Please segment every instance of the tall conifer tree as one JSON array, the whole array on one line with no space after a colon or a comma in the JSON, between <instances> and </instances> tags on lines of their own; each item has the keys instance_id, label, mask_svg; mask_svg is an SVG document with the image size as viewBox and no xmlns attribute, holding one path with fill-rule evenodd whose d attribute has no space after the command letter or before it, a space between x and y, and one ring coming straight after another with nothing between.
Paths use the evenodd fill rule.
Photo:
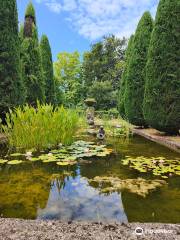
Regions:
<instances>
[{"instance_id":1,"label":"tall conifer tree","mask_svg":"<svg viewBox=\"0 0 180 240\"><path fill-rule=\"evenodd\" d=\"M18 35L18 18L17 11L16 0L1 0L0 7L0 20L1 18L0 25L0 113L1 115L6 112L10 108L24 103L24 90L23 83L21 75L20 52L20 43Z\"/></svg>"},{"instance_id":2,"label":"tall conifer tree","mask_svg":"<svg viewBox=\"0 0 180 240\"><path fill-rule=\"evenodd\" d=\"M148 60L146 70L146 75L145 94L143 107L145 120L153 127L159 130L164 131L170 133L177 133L180 128L180 0L160 0L157 12L155 22L155 26L152 35L148 56Z\"/></svg>"},{"instance_id":3,"label":"tall conifer tree","mask_svg":"<svg viewBox=\"0 0 180 240\"><path fill-rule=\"evenodd\" d=\"M35 106L37 101L43 102L45 99L44 86L44 82L42 70L42 65L41 61L39 45L38 38L38 34L36 24L35 10L31 2L30 2L27 8L25 16L25 19L23 31L23 39L21 47L22 59L24 72L25 82L27 93L27 103L28 103Z\"/></svg>"},{"instance_id":4,"label":"tall conifer tree","mask_svg":"<svg viewBox=\"0 0 180 240\"><path fill-rule=\"evenodd\" d=\"M41 39L40 46L41 57L43 73L44 77L45 85L45 90L46 102L54 104L55 102L55 86L53 70L53 66L51 49L48 38L46 35L43 35Z\"/></svg>"},{"instance_id":5,"label":"tall conifer tree","mask_svg":"<svg viewBox=\"0 0 180 240\"><path fill-rule=\"evenodd\" d=\"M153 28L153 21L151 16L149 12L145 12L140 20L135 33L132 51L128 67L127 74L124 105L125 105L125 112L126 116L131 123L137 125L145 125L142 106L143 106L144 89L145 79L145 68L147 60L147 56L151 35Z\"/></svg>"},{"instance_id":6,"label":"tall conifer tree","mask_svg":"<svg viewBox=\"0 0 180 240\"><path fill-rule=\"evenodd\" d=\"M134 35L132 35L129 40L127 50L126 48L125 59L125 67L123 72L122 77L120 84L120 88L118 98L118 107L121 117L125 117L124 99L125 90L126 86L127 72L130 58L132 51Z\"/></svg>"}]
</instances>

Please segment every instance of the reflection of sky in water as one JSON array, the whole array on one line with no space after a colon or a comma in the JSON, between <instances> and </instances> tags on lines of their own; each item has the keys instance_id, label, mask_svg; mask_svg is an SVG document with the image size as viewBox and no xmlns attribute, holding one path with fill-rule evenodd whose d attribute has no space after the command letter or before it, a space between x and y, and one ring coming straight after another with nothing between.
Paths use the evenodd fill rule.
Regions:
<instances>
[{"instance_id":1,"label":"reflection of sky in water","mask_svg":"<svg viewBox=\"0 0 180 240\"><path fill-rule=\"evenodd\" d=\"M49 219L72 220L78 220L101 221L116 221L127 222L127 218L122 205L121 194L115 193L109 194L111 195L106 196L102 194L100 195L98 190L90 186L89 185L87 180L79 175L74 179L70 177L68 181L66 178L64 189L62 187L59 193L56 182L52 187L50 193L48 201L45 209L39 209L37 214L39 219Z\"/></svg>"}]
</instances>

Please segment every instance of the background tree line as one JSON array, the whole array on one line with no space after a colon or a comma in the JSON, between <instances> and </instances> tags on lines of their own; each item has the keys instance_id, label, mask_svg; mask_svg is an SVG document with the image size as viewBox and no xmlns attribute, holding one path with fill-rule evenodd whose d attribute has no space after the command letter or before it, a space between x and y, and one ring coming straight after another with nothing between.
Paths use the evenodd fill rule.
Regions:
<instances>
[{"instance_id":1,"label":"background tree line","mask_svg":"<svg viewBox=\"0 0 180 240\"><path fill-rule=\"evenodd\" d=\"M18 30L18 18L16 0L1 0L0 9L0 67L0 112L2 117L8 110L10 108L27 103L33 106L36 106L37 101L57 104L55 93L55 85L51 50L47 36L43 34L40 43L38 37L37 22L34 8L31 1L27 7L25 14L24 22Z\"/></svg>"},{"instance_id":2,"label":"background tree line","mask_svg":"<svg viewBox=\"0 0 180 240\"><path fill-rule=\"evenodd\" d=\"M119 89L119 84L123 70L124 66L124 60L126 45L126 40L124 37L122 40L117 38L113 35L104 38L100 41L92 45L90 51L84 53L82 62L80 59L80 54L76 51L73 53L61 52L63 53L58 54L58 60L54 63L55 77L58 81L60 89L62 93L63 103L69 106L82 105L85 98L90 97L95 98L97 102L96 109L100 109L105 110L112 108L116 108L117 104L117 96Z\"/></svg>"},{"instance_id":3,"label":"background tree line","mask_svg":"<svg viewBox=\"0 0 180 240\"><path fill-rule=\"evenodd\" d=\"M160 0L154 22L149 12L145 12L140 20L134 35L130 39L126 53L126 58L125 68L120 85L119 100L118 106L121 116L129 120L133 124L141 126L151 126L161 131L169 133L178 133L180 126L180 33L179 29L180 23L180 0Z\"/></svg>"},{"instance_id":4,"label":"background tree line","mask_svg":"<svg viewBox=\"0 0 180 240\"><path fill-rule=\"evenodd\" d=\"M2 0L1 11L1 47L1 54L2 58L1 65L1 85L2 97L6 81L9 88L6 95L7 99L3 98L0 102L1 109L1 113L7 111L7 109L25 103L35 106L37 101L50 103L58 105L63 104L69 107L81 106L86 97L94 97L97 101L97 109L107 109L116 107L117 103L117 95L119 88L119 83L123 71L125 50L126 46L126 39L119 39L112 35L105 37L100 41L92 45L89 52L85 52L82 60L79 53L76 51L72 53L64 52L59 53L56 60L53 64L50 44L46 35L43 35L39 41L37 22L35 10L31 2L28 5L25 14L24 22L18 30L18 18L16 0ZM13 94L17 95L14 98Z\"/></svg>"},{"instance_id":5,"label":"background tree line","mask_svg":"<svg viewBox=\"0 0 180 240\"><path fill-rule=\"evenodd\" d=\"M38 36L37 23L35 11L31 1L27 7L25 14L24 22L18 30L18 18L16 0L1 0L0 11L0 100L0 112L2 116L10 108L27 103L35 107L37 100L55 105L63 104L68 107L72 107L83 106L84 99L88 97L95 98L97 102L96 109L101 110L107 110L113 108L118 108L121 116L133 124L143 126L152 126L160 130L172 133L177 132L180 128L180 68L179 64L180 48L180 33L179 29L180 21L180 1L176 0L160 0L155 20L154 22L149 12L145 12L139 22L134 35L129 39L128 44L125 38L119 39L112 35L106 36L100 41L92 45L89 51L84 53L83 60L77 50L73 53L62 52L58 54L57 59L53 64L51 50L47 35L43 35L40 41Z\"/></svg>"}]
</instances>

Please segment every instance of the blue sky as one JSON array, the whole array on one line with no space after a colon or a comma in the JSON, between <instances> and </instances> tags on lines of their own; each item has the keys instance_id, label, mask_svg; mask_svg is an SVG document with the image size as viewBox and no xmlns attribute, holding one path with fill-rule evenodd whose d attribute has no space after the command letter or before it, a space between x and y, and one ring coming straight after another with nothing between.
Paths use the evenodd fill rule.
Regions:
<instances>
[{"instance_id":1,"label":"blue sky","mask_svg":"<svg viewBox=\"0 0 180 240\"><path fill-rule=\"evenodd\" d=\"M118 37L129 37L135 30L138 22L144 11L149 10L154 18L159 0L32 0L36 10L36 14L39 33L40 37L44 32L48 37L51 45L54 61L59 52L64 51L72 52L77 50L82 53L90 48L90 44L99 40L105 35L114 34ZM24 18L24 13L29 0L17 0L19 16L19 22L23 22Z\"/></svg>"}]
</instances>

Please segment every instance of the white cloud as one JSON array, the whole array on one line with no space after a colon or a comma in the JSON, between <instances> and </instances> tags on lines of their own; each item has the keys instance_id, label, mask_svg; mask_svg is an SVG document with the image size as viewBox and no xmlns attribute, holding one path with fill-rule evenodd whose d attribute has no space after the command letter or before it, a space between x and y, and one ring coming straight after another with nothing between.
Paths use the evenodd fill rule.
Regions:
<instances>
[{"instance_id":1,"label":"white cloud","mask_svg":"<svg viewBox=\"0 0 180 240\"><path fill-rule=\"evenodd\" d=\"M36 2L40 4L41 3L45 4L50 10L56 13L60 13L62 9L62 6L60 2L58 1L60 0L36 0Z\"/></svg>"},{"instance_id":2,"label":"white cloud","mask_svg":"<svg viewBox=\"0 0 180 240\"><path fill-rule=\"evenodd\" d=\"M77 30L79 34L91 40L95 40L103 36L111 33L116 35L120 37L124 36L129 37L134 31L141 16L142 16L143 12L149 10L154 17L159 0L35 0L40 3L44 3L52 11L59 13L64 11L68 13L68 19L73 27Z\"/></svg>"},{"instance_id":3,"label":"white cloud","mask_svg":"<svg viewBox=\"0 0 180 240\"><path fill-rule=\"evenodd\" d=\"M55 1L50 1L52 2L46 2L46 6L49 7L50 10L57 13L60 13L62 8L61 4Z\"/></svg>"}]
</instances>

